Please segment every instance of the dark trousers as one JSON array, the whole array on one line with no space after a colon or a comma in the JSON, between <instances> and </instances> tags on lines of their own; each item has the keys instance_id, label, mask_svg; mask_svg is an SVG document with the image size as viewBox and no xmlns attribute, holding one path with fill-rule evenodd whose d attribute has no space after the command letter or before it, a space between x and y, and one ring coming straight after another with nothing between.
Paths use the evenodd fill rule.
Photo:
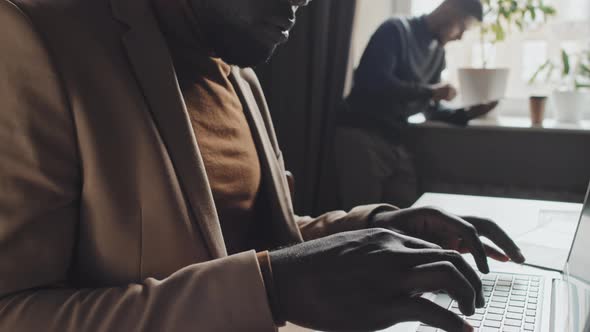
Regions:
<instances>
[{"instance_id":1,"label":"dark trousers","mask_svg":"<svg viewBox=\"0 0 590 332\"><path fill-rule=\"evenodd\" d=\"M418 197L417 179L414 164L411 156L405 148L399 143L395 143L387 139L377 132L362 128L356 128L345 126L337 127L335 135L334 148L334 157L338 180L340 201L342 208L348 209L361 205L377 203L388 203L402 208L411 206Z\"/></svg>"}]
</instances>

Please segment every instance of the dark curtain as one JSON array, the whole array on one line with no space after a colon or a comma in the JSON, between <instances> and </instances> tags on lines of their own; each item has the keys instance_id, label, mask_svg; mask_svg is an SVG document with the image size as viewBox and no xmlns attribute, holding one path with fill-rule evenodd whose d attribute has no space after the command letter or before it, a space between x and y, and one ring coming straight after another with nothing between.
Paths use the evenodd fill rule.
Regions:
<instances>
[{"instance_id":1,"label":"dark curtain","mask_svg":"<svg viewBox=\"0 0 590 332\"><path fill-rule=\"evenodd\" d=\"M300 9L297 25L292 33L290 41L279 49L271 62L256 69L267 97L280 144L284 155L287 167L295 176L296 182L294 203L298 214L317 214L327 209L328 203L336 193L330 176L332 173L328 165L331 155L331 144L336 112L341 102L347 73L354 16L356 9L356 0L316 0L308 7Z\"/></svg>"}]
</instances>

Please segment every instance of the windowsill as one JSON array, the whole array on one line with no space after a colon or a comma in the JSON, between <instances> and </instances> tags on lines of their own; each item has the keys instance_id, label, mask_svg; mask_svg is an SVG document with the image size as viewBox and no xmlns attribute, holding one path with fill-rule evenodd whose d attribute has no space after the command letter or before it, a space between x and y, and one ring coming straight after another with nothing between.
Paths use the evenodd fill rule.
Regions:
<instances>
[{"instance_id":1,"label":"windowsill","mask_svg":"<svg viewBox=\"0 0 590 332\"><path fill-rule=\"evenodd\" d=\"M584 120L579 124L569 124L559 123L554 119L546 119L542 127L532 127L530 119L526 117L510 116L499 116L476 119L471 121L468 127L474 129L512 129L538 131L551 131L582 132L586 134L590 134L590 120ZM421 114L417 114L409 118L409 123L414 126L419 127L457 128L444 123L431 121L426 121L425 117Z\"/></svg>"}]
</instances>

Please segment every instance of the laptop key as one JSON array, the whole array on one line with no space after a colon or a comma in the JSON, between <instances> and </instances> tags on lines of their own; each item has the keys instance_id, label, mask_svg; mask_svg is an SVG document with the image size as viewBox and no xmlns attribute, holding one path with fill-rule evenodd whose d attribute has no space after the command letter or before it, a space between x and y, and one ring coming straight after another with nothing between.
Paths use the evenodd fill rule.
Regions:
<instances>
[{"instance_id":1,"label":"laptop key","mask_svg":"<svg viewBox=\"0 0 590 332\"><path fill-rule=\"evenodd\" d=\"M514 301L510 301L509 305L513 307L518 307L523 308L525 307L525 303L524 302Z\"/></svg>"},{"instance_id":2,"label":"laptop key","mask_svg":"<svg viewBox=\"0 0 590 332\"><path fill-rule=\"evenodd\" d=\"M486 321L488 320L497 321L501 322L503 319L503 315L487 313L489 314L486 317Z\"/></svg>"},{"instance_id":3,"label":"laptop key","mask_svg":"<svg viewBox=\"0 0 590 332\"><path fill-rule=\"evenodd\" d=\"M531 310L535 310L537 309L537 305L535 304L528 304L527 307L527 309Z\"/></svg>"},{"instance_id":4,"label":"laptop key","mask_svg":"<svg viewBox=\"0 0 590 332\"><path fill-rule=\"evenodd\" d=\"M479 328L480 327L482 323L481 320L478 320L470 319L469 318L465 320L471 325L471 326L475 328Z\"/></svg>"},{"instance_id":5,"label":"laptop key","mask_svg":"<svg viewBox=\"0 0 590 332\"><path fill-rule=\"evenodd\" d=\"M526 296L527 294L528 293L524 291L514 290L510 293L512 293L512 295L522 296Z\"/></svg>"},{"instance_id":6,"label":"laptop key","mask_svg":"<svg viewBox=\"0 0 590 332\"><path fill-rule=\"evenodd\" d=\"M538 302L538 300L536 299L530 299L529 298L528 303L535 304L539 303Z\"/></svg>"},{"instance_id":7,"label":"laptop key","mask_svg":"<svg viewBox=\"0 0 590 332\"><path fill-rule=\"evenodd\" d=\"M493 287L495 283L493 280L482 280L483 287L484 286L488 286Z\"/></svg>"},{"instance_id":8,"label":"laptop key","mask_svg":"<svg viewBox=\"0 0 590 332\"><path fill-rule=\"evenodd\" d=\"M490 314L503 315L505 311L505 309L499 308L490 307L488 310L489 315Z\"/></svg>"},{"instance_id":9,"label":"laptop key","mask_svg":"<svg viewBox=\"0 0 590 332\"><path fill-rule=\"evenodd\" d=\"M494 292L494 296L507 297L509 296L509 292L502 291L498 291L498 290Z\"/></svg>"},{"instance_id":10,"label":"laptop key","mask_svg":"<svg viewBox=\"0 0 590 332\"><path fill-rule=\"evenodd\" d=\"M508 313L506 316L507 318L512 319L522 320L523 319L523 315L521 314L512 313Z\"/></svg>"},{"instance_id":11,"label":"laptop key","mask_svg":"<svg viewBox=\"0 0 590 332\"><path fill-rule=\"evenodd\" d=\"M479 332L498 332L501 331L497 328L487 327L483 327L479 329Z\"/></svg>"},{"instance_id":12,"label":"laptop key","mask_svg":"<svg viewBox=\"0 0 590 332\"><path fill-rule=\"evenodd\" d=\"M535 317L528 316L525 318L525 322L530 324L534 324L535 322Z\"/></svg>"},{"instance_id":13,"label":"laptop key","mask_svg":"<svg viewBox=\"0 0 590 332\"><path fill-rule=\"evenodd\" d=\"M506 304L504 303L494 302L490 302L490 307L499 308L505 309L506 308Z\"/></svg>"},{"instance_id":14,"label":"laptop key","mask_svg":"<svg viewBox=\"0 0 590 332\"><path fill-rule=\"evenodd\" d=\"M503 330L501 331L506 332L520 332L520 328L518 327L508 326L504 326Z\"/></svg>"},{"instance_id":15,"label":"laptop key","mask_svg":"<svg viewBox=\"0 0 590 332\"><path fill-rule=\"evenodd\" d=\"M520 327L522 325L522 321L514 319L505 319L504 321L504 325Z\"/></svg>"},{"instance_id":16,"label":"laptop key","mask_svg":"<svg viewBox=\"0 0 590 332\"><path fill-rule=\"evenodd\" d=\"M484 321L484 326L498 328L500 328L502 324L498 321L488 320L486 319L485 323Z\"/></svg>"},{"instance_id":17,"label":"laptop key","mask_svg":"<svg viewBox=\"0 0 590 332\"><path fill-rule=\"evenodd\" d=\"M506 303L508 302L508 298L504 297L500 297L494 296L493 298L492 296L492 301L495 302Z\"/></svg>"},{"instance_id":18,"label":"laptop key","mask_svg":"<svg viewBox=\"0 0 590 332\"><path fill-rule=\"evenodd\" d=\"M526 313L527 316L534 316L532 317L536 316L536 310L527 310Z\"/></svg>"},{"instance_id":19,"label":"laptop key","mask_svg":"<svg viewBox=\"0 0 590 332\"><path fill-rule=\"evenodd\" d=\"M536 292L531 292L529 295L530 298L538 298L538 293Z\"/></svg>"},{"instance_id":20,"label":"laptop key","mask_svg":"<svg viewBox=\"0 0 590 332\"><path fill-rule=\"evenodd\" d=\"M511 298L511 300L520 301L524 302L526 299L526 297L517 295L513 295Z\"/></svg>"},{"instance_id":21,"label":"laptop key","mask_svg":"<svg viewBox=\"0 0 590 332\"><path fill-rule=\"evenodd\" d=\"M484 317L482 314L474 314L474 315L467 317L465 317L469 320L471 320L482 321Z\"/></svg>"},{"instance_id":22,"label":"laptop key","mask_svg":"<svg viewBox=\"0 0 590 332\"><path fill-rule=\"evenodd\" d=\"M522 321L521 320L507 319L505 321L504 319L504 324L510 326L520 327L522 325Z\"/></svg>"},{"instance_id":23,"label":"laptop key","mask_svg":"<svg viewBox=\"0 0 590 332\"><path fill-rule=\"evenodd\" d=\"M535 330L535 326L532 324L525 324L524 329L526 331L533 331Z\"/></svg>"},{"instance_id":24,"label":"laptop key","mask_svg":"<svg viewBox=\"0 0 590 332\"><path fill-rule=\"evenodd\" d=\"M509 308L508 306L508 312L523 314L524 313L524 309L522 308L510 306Z\"/></svg>"}]
</instances>

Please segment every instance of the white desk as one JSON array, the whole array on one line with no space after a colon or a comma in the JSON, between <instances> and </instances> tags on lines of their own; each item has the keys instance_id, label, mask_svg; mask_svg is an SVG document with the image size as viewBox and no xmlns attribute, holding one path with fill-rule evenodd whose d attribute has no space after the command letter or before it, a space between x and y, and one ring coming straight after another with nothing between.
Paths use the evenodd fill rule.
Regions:
<instances>
[{"instance_id":1,"label":"white desk","mask_svg":"<svg viewBox=\"0 0 590 332\"><path fill-rule=\"evenodd\" d=\"M553 250L560 256L563 249L571 244L577 220L572 220L570 216L579 214L582 208L582 204L530 200L499 198L430 193L426 193L415 203L413 207L435 206L461 216L478 216L492 219L514 238L523 251L529 263L541 262L547 257L537 257L535 247L539 245L553 246L558 250ZM563 213L565 218L559 218L559 225L547 225L538 232L534 231L543 221L541 217L545 213L558 214ZM309 330L293 326L288 326L279 332L304 332ZM406 331L406 325L401 324L386 331L391 332ZM547 238L547 232L552 236ZM556 259L564 259L562 256Z\"/></svg>"},{"instance_id":2,"label":"white desk","mask_svg":"<svg viewBox=\"0 0 590 332\"><path fill-rule=\"evenodd\" d=\"M581 204L557 202L487 197L426 193L414 204L415 207L432 206L440 207L447 211L460 216L478 216L492 219L502 227L518 244L527 258L527 263L534 265L559 269L563 267L561 262L565 263L573 239L582 205ZM552 248L552 250L538 250L542 248Z\"/></svg>"}]
</instances>

